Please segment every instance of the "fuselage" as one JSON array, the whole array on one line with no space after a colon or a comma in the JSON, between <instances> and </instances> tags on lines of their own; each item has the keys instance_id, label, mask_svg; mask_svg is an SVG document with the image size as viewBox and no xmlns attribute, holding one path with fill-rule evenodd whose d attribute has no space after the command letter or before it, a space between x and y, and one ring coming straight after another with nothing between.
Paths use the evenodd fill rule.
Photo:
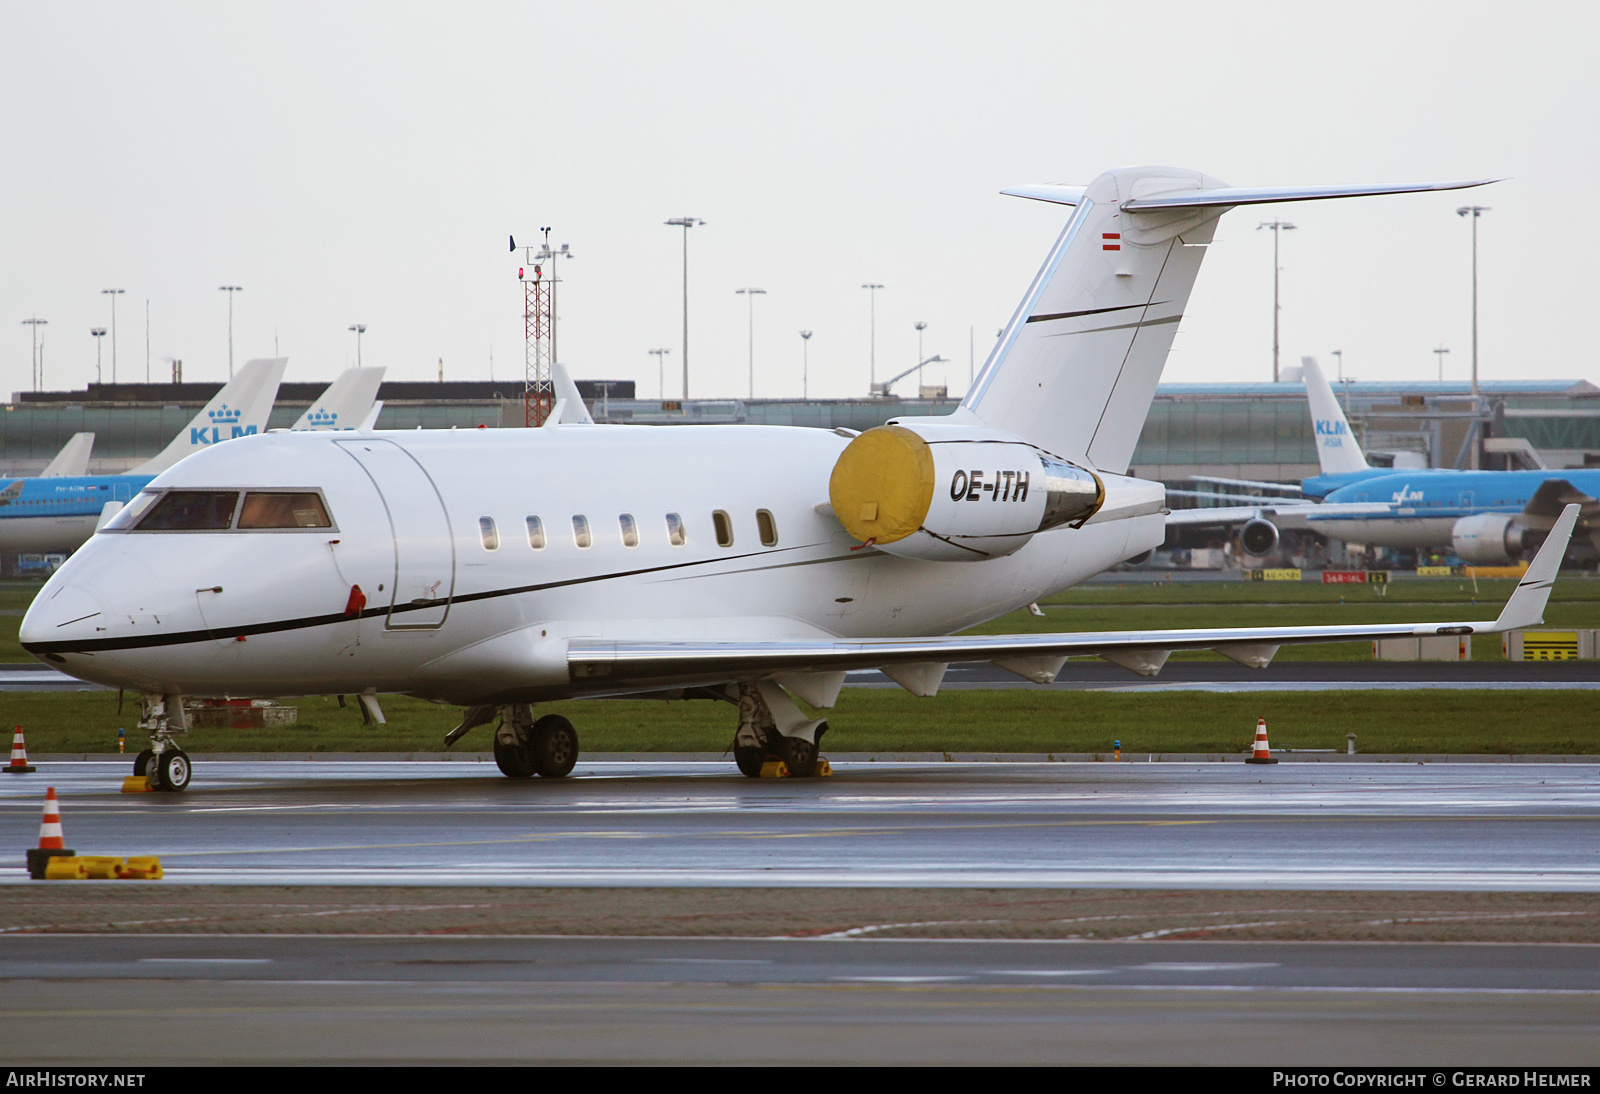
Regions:
<instances>
[{"instance_id":1,"label":"fuselage","mask_svg":"<svg viewBox=\"0 0 1600 1094\"><path fill-rule=\"evenodd\" d=\"M1160 484L1108 476L1103 512L1083 526L1040 533L1013 555L976 562L927 562L890 556L854 541L828 509L828 476L850 437L821 429L727 426L667 428L581 426L550 429L262 435L197 454L158 477L120 519L91 539L47 583L22 623L21 639L29 650L81 678L145 692L262 695L401 692L461 703L551 698L599 691L567 676L564 645L569 638L728 641L946 634L993 618L1155 546L1163 537ZM145 530L154 505L164 507L161 530Z\"/></svg>"},{"instance_id":2,"label":"fuselage","mask_svg":"<svg viewBox=\"0 0 1600 1094\"><path fill-rule=\"evenodd\" d=\"M127 502L153 480L151 475L117 475L0 480L0 554L74 548L91 537L107 501Z\"/></svg>"},{"instance_id":3,"label":"fuselage","mask_svg":"<svg viewBox=\"0 0 1600 1094\"><path fill-rule=\"evenodd\" d=\"M1396 506L1391 516L1351 515L1308 513L1307 520L1311 528L1333 538L1388 547L1450 547L1453 528L1461 518L1484 513L1521 514L1540 485L1551 479L1562 479L1594 497L1600 489L1600 471L1577 470L1485 471L1434 469L1389 473L1351 483L1327 494L1325 503L1388 503Z\"/></svg>"}]
</instances>

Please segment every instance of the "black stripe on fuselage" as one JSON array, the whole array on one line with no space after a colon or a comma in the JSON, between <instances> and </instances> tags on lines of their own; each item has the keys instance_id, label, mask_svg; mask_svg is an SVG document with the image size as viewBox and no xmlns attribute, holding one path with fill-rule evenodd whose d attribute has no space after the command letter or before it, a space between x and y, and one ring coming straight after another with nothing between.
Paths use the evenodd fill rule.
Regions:
<instances>
[{"instance_id":1,"label":"black stripe on fuselage","mask_svg":"<svg viewBox=\"0 0 1600 1094\"><path fill-rule=\"evenodd\" d=\"M821 545L811 544L788 548L621 571L416 602L410 604L367 608L353 615L340 612L224 628L91 640L24 643L23 648L36 655L55 653L90 653L177 645L208 641L229 641L237 638L311 628L471 602L698 567L807 549ZM871 556L863 553L748 568L731 572L746 572L838 561L848 561Z\"/></svg>"}]
</instances>

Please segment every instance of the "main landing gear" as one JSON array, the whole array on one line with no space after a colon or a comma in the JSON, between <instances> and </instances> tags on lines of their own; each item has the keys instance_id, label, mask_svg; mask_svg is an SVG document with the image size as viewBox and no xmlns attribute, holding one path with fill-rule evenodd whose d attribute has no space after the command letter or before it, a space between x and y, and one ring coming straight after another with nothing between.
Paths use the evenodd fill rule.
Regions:
<instances>
[{"instance_id":1,"label":"main landing gear","mask_svg":"<svg viewBox=\"0 0 1600 1094\"><path fill-rule=\"evenodd\" d=\"M748 777L759 778L768 760L782 760L791 777L812 777L818 770L820 740L828 728L827 720L808 720L793 699L778 685L769 681L741 682L738 688L740 720L733 747L734 760L740 772Z\"/></svg>"},{"instance_id":2,"label":"main landing gear","mask_svg":"<svg viewBox=\"0 0 1600 1094\"><path fill-rule=\"evenodd\" d=\"M147 784L152 791L182 792L190 784L192 773L190 757L173 740L174 734L187 734L188 727L180 695L148 693L141 696L141 716L138 727L151 733L152 747L141 751L135 759L133 774L147 778Z\"/></svg>"},{"instance_id":3,"label":"main landing gear","mask_svg":"<svg viewBox=\"0 0 1600 1094\"><path fill-rule=\"evenodd\" d=\"M498 714L500 720L494 732L493 751L496 763L504 775L514 778L528 778L536 775L546 778L563 778L572 772L580 752L576 730L568 719L559 715L546 715L535 720L529 704L511 704L506 706L469 708L461 726L446 737L446 745L450 744L468 729L491 720Z\"/></svg>"}]
</instances>

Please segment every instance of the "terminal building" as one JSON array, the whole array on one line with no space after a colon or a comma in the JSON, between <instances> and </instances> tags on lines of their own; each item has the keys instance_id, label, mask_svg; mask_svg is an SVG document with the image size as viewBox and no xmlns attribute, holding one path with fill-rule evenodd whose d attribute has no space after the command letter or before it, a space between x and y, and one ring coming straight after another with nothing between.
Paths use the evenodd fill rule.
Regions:
<instances>
[{"instance_id":1,"label":"terminal building","mask_svg":"<svg viewBox=\"0 0 1600 1094\"><path fill-rule=\"evenodd\" d=\"M1586 381L1483 381L1476 406L1465 382L1354 382L1336 385L1338 396L1371 462L1405 466L1465 466L1473 443L1481 440L1480 466L1582 467L1600 464L1600 388ZM1317 473L1315 446L1303 383L1169 383L1160 385L1134 455L1133 473L1178 487L1196 475L1289 482ZM0 471L10 476L36 475L76 432L96 433L91 471L116 474L156 454L222 386L217 383L139 384L93 384L81 391L17 393L0 414ZM578 380L579 391L598 422L650 425L747 423L866 430L898 415L947 415L960 401L952 398L901 399L886 397L833 400L639 400L632 381ZM393 381L382 384L379 429L517 427L525 421L520 381ZM268 428L288 427L327 385L323 383L284 383Z\"/></svg>"}]
</instances>

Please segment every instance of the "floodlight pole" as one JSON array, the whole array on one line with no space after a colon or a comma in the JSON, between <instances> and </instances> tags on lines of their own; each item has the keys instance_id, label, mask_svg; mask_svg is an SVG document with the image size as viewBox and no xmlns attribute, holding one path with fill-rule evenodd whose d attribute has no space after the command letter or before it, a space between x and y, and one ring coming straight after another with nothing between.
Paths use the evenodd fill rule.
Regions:
<instances>
[{"instance_id":1,"label":"floodlight pole","mask_svg":"<svg viewBox=\"0 0 1600 1094\"><path fill-rule=\"evenodd\" d=\"M766 295L766 290L759 288L741 288L736 290L736 294L747 295L749 316L748 324L749 384L749 399L753 401L754 396L753 371L753 304L755 295Z\"/></svg>"},{"instance_id":2,"label":"floodlight pole","mask_svg":"<svg viewBox=\"0 0 1600 1094\"><path fill-rule=\"evenodd\" d=\"M1441 345L1432 351L1436 355L1438 381L1442 382L1443 376L1443 362L1444 356L1450 352L1450 349Z\"/></svg>"},{"instance_id":3,"label":"floodlight pole","mask_svg":"<svg viewBox=\"0 0 1600 1094\"><path fill-rule=\"evenodd\" d=\"M49 321L35 316L21 321L23 325L29 325L32 329L32 380L34 391L40 390L42 381L38 345L38 326L47 325Z\"/></svg>"},{"instance_id":4,"label":"floodlight pole","mask_svg":"<svg viewBox=\"0 0 1600 1094\"><path fill-rule=\"evenodd\" d=\"M1281 232L1285 230L1295 230L1296 226L1291 223L1275 220L1259 224L1257 231L1264 228L1272 230L1274 238L1274 289L1273 320L1273 383L1278 382L1280 373L1280 283L1279 244Z\"/></svg>"},{"instance_id":5,"label":"floodlight pole","mask_svg":"<svg viewBox=\"0 0 1600 1094\"><path fill-rule=\"evenodd\" d=\"M682 284L683 306L682 351L683 397L686 401L689 396L689 372L688 273L687 246L688 230L692 227L705 225L705 220L688 216L671 219L663 223L669 226L677 226L683 228L683 273Z\"/></svg>"},{"instance_id":6,"label":"floodlight pole","mask_svg":"<svg viewBox=\"0 0 1600 1094\"><path fill-rule=\"evenodd\" d=\"M365 324L358 323L349 326L347 329L356 334L357 352L358 356L357 365L358 368L362 367L361 346L361 337L367 328Z\"/></svg>"},{"instance_id":7,"label":"floodlight pole","mask_svg":"<svg viewBox=\"0 0 1600 1094\"><path fill-rule=\"evenodd\" d=\"M111 295L111 324L110 328L113 348L113 383L116 384L117 374L117 355L116 318L115 306L117 296L123 294L125 290L118 288L101 290L103 294Z\"/></svg>"},{"instance_id":8,"label":"floodlight pole","mask_svg":"<svg viewBox=\"0 0 1600 1094\"><path fill-rule=\"evenodd\" d=\"M869 393L876 392L875 367L875 292L885 287L877 283L867 283L860 286L869 291L870 339Z\"/></svg>"},{"instance_id":9,"label":"floodlight pole","mask_svg":"<svg viewBox=\"0 0 1600 1094\"><path fill-rule=\"evenodd\" d=\"M648 352L658 358L658 383L660 387L660 397L664 402L664 356L670 353L670 348L663 347L649 350Z\"/></svg>"},{"instance_id":10,"label":"floodlight pole","mask_svg":"<svg viewBox=\"0 0 1600 1094\"><path fill-rule=\"evenodd\" d=\"M803 330L798 332L802 339L803 353L802 394L803 399L808 397L808 345L813 333L811 330Z\"/></svg>"},{"instance_id":11,"label":"floodlight pole","mask_svg":"<svg viewBox=\"0 0 1600 1094\"><path fill-rule=\"evenodd\" d=\"M103 383L101 368L102 368L101 348L103 344L103 338L107 332L107 328L99 327L94 327L89 330L96 340L97 353L96 368L96 384Z\"/></svg>"},{"instance_id":12,"label":"floodlight pole","mask_svg":"<svg viewBox=\"0 0 1600 1094\"><path fill-rule=\"evenodd\" d=\"M228 292L228 349L229 377L232 378L234 367L233 336L233 300L235 292L242 291L242 286L232 285L219 286L219 291Z\"/></svg>"}]
</instances>

